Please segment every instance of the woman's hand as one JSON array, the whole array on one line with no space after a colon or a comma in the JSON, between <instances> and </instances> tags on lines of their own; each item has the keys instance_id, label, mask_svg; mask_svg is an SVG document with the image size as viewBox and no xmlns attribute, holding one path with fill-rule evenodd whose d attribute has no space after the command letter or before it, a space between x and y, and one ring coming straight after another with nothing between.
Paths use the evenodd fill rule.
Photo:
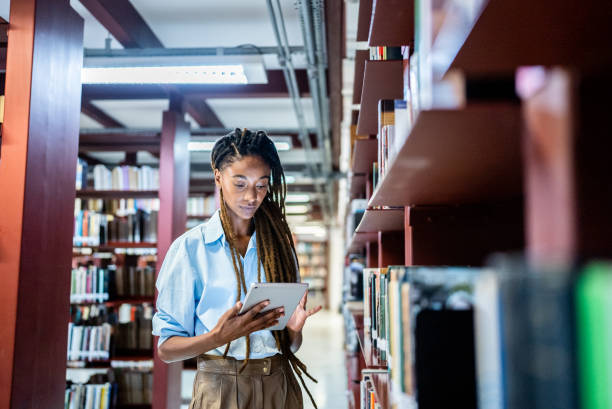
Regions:
<instances>
[{"instance_id":1,"label":"woman's hand","mask_svg":"<svg viewBox=\"0 0 612 409\"><path fill-rule=\"evenodd\" d=\"M307 318L313 315L321 310L323 306L318 306L307 311L306 310L306 305L308 292L307 290L287 324L287 328L291 331L295 333L299 333L302 329L305 324Z\"/></svg>"},{"instance_id":2,"label":"woman's hand","mask_svg":"<svg viewBox=\"0 0 612 409\"><path fill-rule=\"evenodd\" d=\"M220 346L247 335L253 332L261 330L277 324L280 317L284 315L284 308L280 307L260 314L261 310L268 306L270 301L264 301L257 304L244 314L238 315L243 303L238 302L221 316L212 332L215 334L215 338Z\"/></svg>"}]
</instances>

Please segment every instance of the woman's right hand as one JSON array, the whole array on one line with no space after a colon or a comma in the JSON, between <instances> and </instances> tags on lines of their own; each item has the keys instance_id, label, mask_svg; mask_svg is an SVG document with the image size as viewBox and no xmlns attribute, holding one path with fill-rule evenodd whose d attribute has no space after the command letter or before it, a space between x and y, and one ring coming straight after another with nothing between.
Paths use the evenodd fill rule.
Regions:
<instances>
[{"instance_id":1,"label":"woman's right hand","mask_svg":"<svg viewBox=\"0 0 612 409\"><path fill-rule=\"evenodd\" d=\"M277 324L280 317L284 315L284 308L280 307L261 314L260 313L269 303L269 301L264 301L257 304L244 314L238 315L243 303L238 302L221 316L212 332L213 332L219 345L223 345L256 331L262 330L269 327Z\"/></svg>"}]
</instances>

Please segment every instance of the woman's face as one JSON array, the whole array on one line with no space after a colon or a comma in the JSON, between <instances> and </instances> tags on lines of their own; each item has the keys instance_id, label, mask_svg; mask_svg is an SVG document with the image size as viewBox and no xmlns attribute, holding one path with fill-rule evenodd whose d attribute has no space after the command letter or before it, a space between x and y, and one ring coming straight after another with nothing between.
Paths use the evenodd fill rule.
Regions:
<instances>
[{"instance_id":1,"label":"woman's face","mask_svg":"<svg viewBox=\"0 0 612 409\"><path fill-rule=\"evenodd\" d=\"M264 199L268 191L271 169L259 156L251 155L243 157L226 166L222 171L215 170L215 184L222 189L225 203L230 210L241 219L250 220Z\"/></svg>"}]
</instances>

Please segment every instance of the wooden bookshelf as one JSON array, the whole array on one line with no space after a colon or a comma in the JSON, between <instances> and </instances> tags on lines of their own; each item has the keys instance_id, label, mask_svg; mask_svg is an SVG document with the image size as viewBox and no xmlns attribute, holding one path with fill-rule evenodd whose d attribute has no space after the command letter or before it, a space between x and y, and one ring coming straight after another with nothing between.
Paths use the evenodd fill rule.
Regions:
<instances>
[{"instance_id":1,"label":"wooden bookshelf","mask_svg":"<svg viewBox=\"0 0 612 409\"><path fill-rule=\"evenodd\" d=\"M367 175L372 173L372 163L376 161L377 157L377 149L378 143L375 138L356 139L352 158L352 170L353 174L365 174Z\"/></svg>"},{"instance_id":2,"label":"wooden bookshelf","mask_svg":"<svg viewBox=\"0 0 612 409\"><path fill-rule=\"evenodd\" d=\"M360 104L361 100L363 80L364 75L365 63L369 58L369 50L357 50L355 54L354 76L353 89L353 95L352 104Z\"/></svg>"},{"instance_id":3,"label":"wooden bookshelf","mask_svg":"<svg viewBox=\"0 0 612 409\"><path fill-rule=\"evenodd\" d=\"M200 220L207 220L213 216L211 215L187 215L187 219Z\"/></svg>"},{"instance_id":4,"label":"wooden bookshelf","mask_svg":"<svg viewBox=\"0 0 612 409\"><path fill-rule=\"evenodd\" d=\"M142 248L157 248L157 243L151 242L108 242L97 246L72 246L75 248L90 248L99 251L107 251L117 249Z\"/></svg>"},{"instance_id":5,"label":"wooden bookshelf","mask_svg":"<svg viewBox=\"0 0 612 409\"><path fill-rule=\"evenodd\" d=\"M470 107L460 110L434 110L421 112L411 130L405 130L410 134L371 197L368 206L397 206L472 203L484 201L493 201L520 196L522 189L522 171L520 137L520 108L516 105L502 103ZM398 124L397 128L401 129L403 124Z\"/></svg>"},{"instance_id":6,"label":"wooden bookshelf","mask_svg":"<svg viewBox=\"0 0 612 409\"><path fill-rule=\"evenodd\" d=\"M356 229L356 233L375 233L380 231L384 232L395 231L403 231L404 227L404 207L397 209L367 209L360 223Z\"/></svg>"},{"instance_id":7,"label":"wooden bookshelf","mask_svg":"<svg viewBox=\"0 0 612 409\"><path fill-rule=\"evenodd\" d=\"M149 198L158 198L158 190L98 190L88 189L86 190L77 190L76 195L77 198L85 198L108 199L140 198L144 199Z\"/></svg>"},{"instance_id":8,"label":"wooden bookshelf","mask_svg":"<svg viewBox=\"0 0 612 409\"><path fill-rule=\"evenodd\" d=\"M365 193L366 181L369 175L363 174L351 174L349 177L349 185L350 199L352 199L364 197Z\"/></svg>"},{"instance_id":9,"label":"wooden bookshelf","mask_svg":"<svg viewBox=\"0 0 612 409\"><path fill-rule=\"evenodd\" d=\"M376 135L378 127L378 101L382 99L399 99L403 98L403 64L402 60L389 60L385 61L366 61L365 65L361 101L361 105L357 128L357 134L362 135Z\"/></svg>"},{"instance_id":10,"label":"wooden bookshelf","mask_svg":"<svg viewBox=\"0 0 612 409\"><path fill-rule=\"evenodd\" d=\"M371 242L377 241L377 237L378 237L377 233L373 232L365 233L361 233L355 232L352 237L350 242L348 244L346 252L347 255L351 253L361 253L366 243Z\"/></svg>"},{"instance_id":11,"label":"wooden bookshelf","mask_svg":"<svg viewBox=\"0 0 612 409\"><path fill-rule=\"evenodd\" d=\"M395 46L412 45L414 42L414 1L398 0L374 0L372 6L372 10L369 31L369 35L368 42L370 46Z\"/></svg>"},{"instance_id":12,"label":"wooden bookshelf","mask_svg":"<svg viewBox=\"0 0 612 409\"><path fill-rule=\"evenodd\" d=\"M356 40L359 41L368 41L372 11L372 6L373 0L365 0L359 2L358 23L357 27Z\"/></svg>"},{"instance_id":13,"label":"wooden bookshelf","mask_svg":"<svg viewBox=\"0 0 612 409\"><path fill-rule=\"evenodd\" d=\"M612 38L612 27L609 23L612 12L612 5L608 2L590 2L542 0L535 3L528 0L520 0L509 2L501 0L490 0L485 2L481 13L473 20L459 26L454 24L445 29L448 36L457 36L453 46L438 51L447 55L447 60L452 61L450 68L457 68L468 74L492 74L512 71L521 66L567 66L589 71L604 66L612 64L612 57L609 46L609 38Z\"/></svg>"}]
</instances>

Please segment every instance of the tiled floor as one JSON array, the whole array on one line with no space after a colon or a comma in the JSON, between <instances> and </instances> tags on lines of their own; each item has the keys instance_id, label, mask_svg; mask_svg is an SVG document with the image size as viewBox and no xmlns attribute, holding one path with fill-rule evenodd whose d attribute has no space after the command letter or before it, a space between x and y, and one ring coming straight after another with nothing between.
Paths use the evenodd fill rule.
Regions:
<instances>
[{"instance_id":1,"label":"tiled floor","mask_svg":"<svg viewBox=\"0 0 612 409\"><path fill-rule=\"evenodd\" d=\"M316 401L319 409L346 409L348 406L346 393L347 385L346 375L344 367L343 336L343 322L340 314L327 311L321 311L309 319L303 331L303 344L297 355L307 366L310 374L319 382L315 383L306 378L306 382ZM194 375L194 371L184 371L183 376L182 394L185 399L190 399ZM304 409L313 409L312 404L304 391ZM189 405L183 405L180 409L187 409Z\"/></svg>"}]
</instances>

